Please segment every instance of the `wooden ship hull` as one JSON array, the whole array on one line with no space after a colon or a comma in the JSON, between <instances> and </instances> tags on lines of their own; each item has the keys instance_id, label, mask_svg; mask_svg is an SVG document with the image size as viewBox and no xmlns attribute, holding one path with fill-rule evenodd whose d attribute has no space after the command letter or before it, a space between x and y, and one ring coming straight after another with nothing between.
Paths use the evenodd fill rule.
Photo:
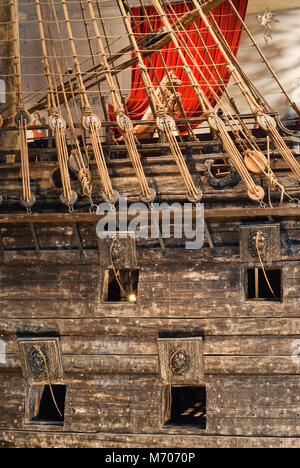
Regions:
<instances>
[{"instance_id":1,"label":"wooden ship hull","mask_svg":"<svg viewBox=\"0 0 300 468\"><path fill-rule=\"evenodd\" d=\"M237 138L232 125L223 136L221 122L215 131L204 114L188 117L181 114L175 118L178 130L174 139L153 120L148 120L149 128L159 127L154 135L139 135L138 128L146 123L142 118L131 118L136 131L129 149L127 130L123 132L124 142L120 142L119 121L109 117L121 104L110 78L139 61L139 49L151 57L149 50L162 50L173 37L170 32L153 45L138 42L124 46L127 56L118 69L109 50L106 70L104 54L100 65L105 69L114 109L104 106L100 144L90 127L84 128L85 144L79 136L81 121L75 120L73 137L78 137L80 150L85 157L81 166L71 137L66 139L66 155L76 155L65 170L57 127L45 122L25 125L25 132L40 131L43 137L32 138L23 132L23 121L16 127L11 119L11 112L22 112L22 89L12 79L12 60L0 61L6 81L7 99L2 111L4 124L0 129L0 190L2 198L0 209L0 448L299 448L300 428L299 410L300 342L299 294L300 266L299 239L299 180L300 148L296 117L293 131L279 126L280 146L270 129L258 128L255 112L232 114L247 134L244 139L263 155L251 160L255 165L267 164L256 174L249 172L266 196L251 191L245 167L229 144ZM159 214L156 236L121 236L123 230L118 228L111 238L99 237L98 224L107 215L97 209L104 200L116 209L110 213L121 223L122 212L118 201L110 199L109 183L115 192L127 197L129 207L143 200L147 209L146 226L150 228L152 203L177 203L177 211L189 200L193 202L193 219L196 223L200 201L204 202L204 245L197 249L186 249L187 235L175 236L178 220L173 212L167 224L172 235L165 236L163 214ZM44 109L56 105L59 99L66 115L70 81L59 81L59 66L48 73L48 87L32 105L31 114ZM1 0L0 9L13 30L0 32L7 46L2 56L15 57L13 26L16 14ZM73 93L86 87L85 76L75 60ZM179 25L183 29L200 17L196 0ZM120 20L136 7L136 3L118 1ZM161 116L162 102L150 95L149 101L154 117ZM209 0L202 5L205 15L224 2ZM102 148L107 169L99 174L99 162L97 148ZM91 13L89 28L93 23L91 2L84 2L85 14ZM55 57L40 29L40 39L46 43L46 56ZM134 151L137 147L142 167L134 165ZM266 112L275 122L279 114L269 107ZM37 15L47 16L36 0ZM75 204L67 198L74 193L80 194ZM186 171L179 171L178 159L185 162ZM103 80L103 75L96 72L92 79ZM240 140L235 146L242 154L243 144ZM128 222L136 217L129 209ZM202 105L211 106L202 95ZM81 168L87 179L78 177ZM258 97L250 84L251 96ZM22 135L29 138L22 146ZM228 123L223 114L219 121Z\"/></svg>"}]
</instances>

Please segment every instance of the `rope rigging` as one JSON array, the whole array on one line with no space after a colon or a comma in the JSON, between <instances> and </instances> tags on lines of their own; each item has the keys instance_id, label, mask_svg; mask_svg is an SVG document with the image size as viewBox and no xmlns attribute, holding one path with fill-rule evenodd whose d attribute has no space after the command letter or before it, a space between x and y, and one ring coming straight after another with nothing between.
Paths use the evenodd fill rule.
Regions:
<instances>
[{"instance_id":1,"label":"rope rigging","mask_svg":"<svg viewBox=\"0 0 300 468\"><path fill-rule=\"evenodd\" d=\"M213 108L211 105L209 100L203 91L189 65L183 53L173 29L169 21L165 12L158 1L159 0L152 0L152 4L156 9L162 20L164 25L169 33L183 64L185 72L191 84L200 103L209 125L212 129L218 133L222 141L224 148L232 162L245 184L248 190L248 194L249 198L255 201L262 201L265 195L263 188L255 184L244 163L242 156L227 131L224 123L215 113Z\"/></svg>"},{"instance_id":2,"label":"rope rigging","mask_svg":"<svg viewBox=\"0 0 300 468\"><path fill-rule=\"evenodd\" d=\"M42 357L45 368L46 373L50 391L53 402L58 413L61 418L63 418L63 416L59 408L56 400L54 394L50 377L50 375L46 358L40 347L38 345L34 345L34 347L36 350L40 355Z\"/></svg>"},{"instance_id":3,"label":"rope rigging","mask_svg":"<svg viewBox=\"0 0 300 468\"><path fill-rule=\"evenodd\" d=\"M62 5L67 28L69 41L72 51L77 82L80 92L82 114L82 118L81 122L84 129L89 133L98 171L103 188L105 201L113 204L118 201L119 195L117 191L113 190L101 142L100 135L101 122L98 116L94 114L89 102L85 86L83 80L80 64L78 58L67 5L65 0L62 0Z\"/></svg>"},{"instance_id":4,"label":"rope rigging","mask_svg":"<svg viewBox=\"0 0 300 468\"><path fill-rule=\"evenodd\" d=\"M263 102L258 102L257 98L254 93L252 88L245 81L232 61L229 56L208 19L203 12L201 7L197 0L191 0L198 11L211 36L221 52L227 64L228 69L233 77L240 90L244 96L248 104L251 111L255 117L258 124L272 139L276 148L283 157L300 182L300 166L277 129L277 125L275 119L268 114Z\"/></svg>"},{"instance_id":5,"label":"rope rigging","mask_svg":"<svg viewBox=\"0 0 300 468\"><path fill-rule=\"evenodd\" d=\"M196 187L186 164L184 157L174 134L176 127L173 117L168 114L168 111L158 96L153 85L146 67L144 64L141 52L139 48L132 29L128 14L125 8L122 0L118 0L119 7L123 18L126 29L133 47L135 56L138 61L138 66L149 103L152 109L153 114L156 119L156 125L158 130L162 131L166 138L170 148L173 157L180 173L184 181L187 191L187 200L194 202L199 202L202 198L203 195L201 190Z\"/></svg>"},{"instance_id":6,"label":"rope rigging","mask_svg":"<svg viewBox=\"0 0 300 468\"><path fill-rule=\"evenodd\" d=\"M142 201L150 203L154 201L156 196L155 190L150 188L147 181L136 145L133 132L133 125L126 113L122 102L117 92L112 76L110 67L107 60L103 44L101 38L93 7L92 0L87 0L92 21L101 57L102 57L103 66L111 97L114 111L117 119L118 127L122 134L134 169L140 186L141 192L140 197Z\"/></svg>"},{"instance_id":7,"label":"rope rigging","mask_svg":"<svg viewBox=\"0 0 300 468\"><path fill-rule=\"evenodd\" d=\"M264 155L261 151L253 135L240 117L239 112L228 92L226 91L225 95L230 105L236 113L236 117L233 116L226 107L222 99L219 98L217 92L208 80L201 69L194 56L191 54L183 35L177 27L176 32L181 39L186 53L191 59L219 106L223 113L223 117L229 126L238 144L242 147L244 155L244 162L247 169L251 172L258 175L263 174L268 183L268 187L269 203L271 207L270 194L270 189L278 189L281 193L281 203L282 203L284 195L289 199L291 204L295 204L296 200L289 196L284 187L280 184L270 166L270 160L267 161ZM219 89L221 87L225 90L227 89L220 75L220 83L218 83L210 68L207 65L202 54L197 50L197 54L213 80ZM204 41L202 40L203 48L209 56L218 77L218 71L214 65L211 55ZM179 19L169 0L166 0L170 8L177 19ZM191 44L196 48L195 44L190 37ZM268 149L268 158L271 155ZM199 36L202 37L199 30L198 31ZM267 139L269 146L269 136ZM194 26L197 30L197 25ZM298 200L296 204L298 205Z\"/></svg>"},{"instance_id":8,"label":"rope rigging","mask_svg":"<svg viewBox=\"0 0 300 468\"><path fill-rule=\"evenodd\" d=\"M164 28L154 29L143 0L139 0L144 13L143 20L150 30L144 37L139 29L126 0L118 0L127 35L131 45L127 46L127 51L133 51L132 63L137 63L145 91L153 114L151 123L167 143L185 185L187 197L190 201L198 202L203 194L194 181L181 149L184 139L179 131L185 123L190 139L196 138L193 132L193 119L186 117L180 95L175 96L180 107L182 118L175 121L174 115L178 115L157 92L162 87L150 57L146 67L145 62L149 47L156 41L157 35L164 35L173 43L171 53L180 57L188 83L187 87L192 87L202 108L204 116L214 135L218 135L228 156L247 188L250 199L263 203L266 191L257 182L256 175L267 180L269 205L272 209L271 190L275 189L280 192L280 204L286 195L292 205L300 206L300 202L290 197L271 169L270 152L270 139L300 183L300 165L280 133L280 127L273 117L272 109L240 66L216 19L209 19L204 13L202 0L192 0L191 20L202 45L196 47L193 37L186 40L187 30L169 0L151 0L164 24ZM101 120L93 111L89 94L99 93L107 121L109 117L100 81L106 80L117 122L139 185L141 201L152 203L155 199L155 191L149 185L138 149L133 117L129 118L130 104L126 110L125 94L129 89L121 88L118 79L118 66L114 62L123 55L111 52L109 39L116 35L107 35L104 27L98 0L76 0L80 7L87 38L73 36L70 17L69 2L65 0L46 0L35 0L43 54L43 64L47 87L47 104L49 116L49 126L54 135L62 183L61 201L67 205L71 211L78 195L72 190L69 169L76 171L83 195L88 197L93 208L92 195L93 190L89 162L91 151L86 139L89 134L105 200L112 204L118 200L118 194L113 188L100 138ZM26 93L21 71L20 39L18 28L18 0L11 0L10 4L14 38L13 69L17 106L14 122L19 134L22 183L22 203L29 211L36 198L31 190L28 142L28 129L32 120L26 109L26 94L32 99L32 93ZM267 152L261 149L228 90L226 82L213 59L215 50L220 49L222 57L220 62L224 62L245 99L257 123L267 133ZM160 54L162 66L158 68L165 71L173 91L177 90L169 77L170 67L160 48L151 51ZM88 40L90 56L84 61L81 49L76 50L76 40ZM250 38L255 41L232 1L228 1ZM56 34L51 35L52 26L59 34L62 54L58 53L55 41L59 39ZM70 44L72 54L67 55L64 50L65 43ZM220 108L220 116L215 113L211 98ZM200 17L206 27L198 27L194 20ZM90 60L93 66L84 71L82 65ZM269 68L278 85L282 86L273 69ZM56 9L63 12L64 18L57 18ZM87 91L97 83L99 91ZM292 107L297 111L287 93L283 90ZM65 25L68 37L62 37L62 32ZM205 39L206 36L213 36L208 45ZM71 70L69 60L74 63L75 71ZM79 121L83 144L79 136L78 125ZM186 9L191 8L187 1L183 0ZM99 20L104 31L104 35L100 33ZM77 114L77 120L73 111L72 103ZM76 101L76 96L80 96L80 104ZM89 27L94 28L94 32L90 34ZM4 123L0 114L0 126ZM209 91L204 93L203 85ZM112 125L108 124L108 134ZM99 13L96 18L96 5ZM124 145L119 152L126 150ZM110 149L111 139L107 142ZM106 38L106 45L101 41ZM115 152L115 147L108 151ZM151 79L153 70L155 78ZM63 60L66 66L64 73Z\"/></svg>"},{"instance_id":9,"label":"rope rigging","mask_svg":"<svg viewBox=\"0 0 300 468\"><path fill-rule=\"evenodd\" d=\"M16 112L14 116L14 125L18 128L19 132L20 152L21 162L22 192L21 203L29 213L36 200L35 196L31 190L30 180L29 159L27 135L27 128L31 122L31 118L28 112L26 111L25 106L22 89L20 53L19 36L18 13L18 0L12 0L10 4L11 14L11 21L13 33L13 51L14 55L13 60L14 84L16 91L16 97L17 105Z\"/></svg>"},{"instance_id":10,"label":"rope rigging","mask_svg":"<svg viewBox=\"0 0 300 468\"><path fill-rule=\"evenodd\" d=\"M60 169L63 191L60 197L62 203L68 206L70 211L73 211L73 206L77 199L77 194L72 190L71 185L70 177L68 169L68 151L66 139L66 123L60 114L58 109L51 77L49 61L48 60L48 54L42 17L40 1L39 0L35 0L37 14L42 47L43 54L44 58L43 63L48 91L47 99L48 103L49 125L54 134L57 152L58 161Z\"/></svg>"},{"instance_id":11,"label":"rope rigging","mask_svg":"<svg viewBox=\"0 0 300 468\"><path fill-rule=\"evenodd\" d=\"M91 176L88 163L88 152L85 144L86 163L84 160L83 156L77 136L75 132L75 128L68 100L64 81L64 77L61 68L54 45L50 29L48 27L48 32L51 39L53 57L55 58L56 67L59 77L60 86L63 94L65 107L66 108L68 124L68 129L72 148L70 157L68 161L70 167L76 171L78 175L78 179L80 183L82 195L88 197L91 204L91 209L94 205L92 199L92 189ZM52 12L51 18L55 21L60 38L61 38L61 33L55 8L54 0L51 0ZM56 96L58 100L57 93Z\"/></svg>"}]
</instances>

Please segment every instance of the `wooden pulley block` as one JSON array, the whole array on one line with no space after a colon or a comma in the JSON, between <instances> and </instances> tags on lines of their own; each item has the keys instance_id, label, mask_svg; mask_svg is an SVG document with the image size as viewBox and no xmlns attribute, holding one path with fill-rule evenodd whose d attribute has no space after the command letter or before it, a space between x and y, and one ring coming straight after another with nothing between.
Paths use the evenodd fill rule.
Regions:
<instances>
[{"instance_id":1,"label":"wooden pulley block","mask_svg":"<svg viewBox=\"0 0 300 468\"><path fill-rule=\"evenodd\" d=\"M113 189L111 197L109 197L105 194L103 194L103 198L106 203L115 204L119 199L119 195L118 191L114 190Z\"/></svg>"},{"instance_id":2,"label":"wooden pulley block","mask_svg":"<svg viewBox=\"0 0 300 468\"><path fill-rule=\"evenodd\" d=\"M265 192L263 188L260 186L255 186L255 190L252 191L250 188L248 191L248 195L251 200L256 201L261 201L263 200L265 196Z\"/></svg>"},{"instance_id":3,"label":"wooden pulley block","mask_svg":"<svg viewBox=\"0 0 300 468\"><path fill-rule=\"evenodd\" d=\"M201 189L200 188L196 188L196 192L195 195L190 195L188 192L186 195L187 200L192 203L198 203L202 200L203 196L203 193Z\"/></svg>"},{"instance_id":4,"label":"wooden pulley block","mask_svg":"<svg viewBox=\"0 0 300 468\"><path fill-rule=\"evenodd\" d=\"M256 118L256 120L258 124L263 130L268 131L275 130L277 126L275 119L271 116L267 114L263 113L259 113Z\"/></svg>"},{"instance_id":5,"label":"wooden pulley block","mask_svg":"<svg viewBox=\"0 0 300 468\"><path fill-rule=\"evenodd\" d=\"M172 131L176 130L176 124L174 119L170 115L166 114L162 116L159 116L156 120L157 127L162 131L165 131L168 126L170 127L168 128Z\"/></svg>"},{"instance_id":6,"label":"wooden pulley block","mask_svg":"<svg viewBox=\"0 0 300 468\"><path fill-rule=\"evenodd\" d=\"M255 150L247 150L245 153L244 161L245 165L249 171L257 175L261 174L262 172L267 170L268 164L267 160L263 153L259 151Z\"/></svg>"},{"instance_id":7,"label":"wooden pulley block","mask_svg":"<svg viewBox=\"0 0 300 468\"><path fill-rule=\"evenodd\" d=\"M20 202L23 207L27 208L31 208L36 202L36 198L35 194L32 193L31 196L31 198L29 202L26 202L23 197L20 198Z\"/></svg>"},{"instance_id":8,"label":"wooden pulley block","mask_svg":"<svg viewBox=\"0 0 300 468\"><path fill-rule=\"evenodd\" d=\"M17 128L21 124L25 124L28 126L29 126L31 122L31 118L29 113L28 112L24 110L21 110L17 112L14 117L14 122Z\"/></svg>"},{"instance_id":9,"label":"wooden pulley block","mask_svg":"<svg viewBox=\"0 0 300 468\"><path fill-rule=\"evenodd\" d=\"M64 205L69 206L73 206L76 202L78 198L78 196L76 192L72 190L71 192L71 196L70 200L66 198L62 193L60 196L60 200Z\"/></svg>"},{"instance_id":10,"label":"wooden pulley block","mask_svg":"<svg viewBox=\"0 0 300 468\"><path fill-rule=\"evenodd\" d=\"M60 115L56 114L52 114L49 118L49 125L51 129L51 130L55 131L58 129L65 130L66 128L66 124L64 120Z\"/></svg>"},{"instance_id":11,"label":"wooden pulley block","mask_svg":"<svg viewBox=\"0 0 300 468\"><path fill-rule=\"evenodd\" d=\"M79 172L80 168L81 169L78 165L76 154L78 154L78 150L77 149L73 149L75 150L72 150L68 160L68 164L69 168L75 172ZM84 165L87 169L89 165L89 162L85 153L81 153L84 164Z\"/></svg>"},{"instance_id":12,"label":"wooden pulley block","mask_svg":"<svg viewBox=\"0 0 300 468\"><path fill-rule=\"evenodd\" d=\"M146 196L141 193L139 199L144 203L153 203L156 197L156 192L153 188L149 188L149 196Z\"/></svg>"},{"instance_id":13,"label":"wooden pulley block","mask_svg":"<svg viewBox=\"0 0 300 468\"><path fill-rule=\"evenodd\" d=\"M118 115L117 116L117 122L119 127L122 132L126 132L128 130L132 131L133 130L133 126L132 122L128 116L123 113L122 113Z\"/></svg>"},{"instance_id":14,"label":"wooden pulley block","mask_svg":"<svg viewBox=\"0 0 300 468\"><path fill-rule=\"evenodd\" d=\"M100 130L101 126L101 122L97 115L92 114L90 115L83 115L82 120L82 126L86 131L90 131L92 126L93 126L97 129Z\"/></svg>"}]
</instances>

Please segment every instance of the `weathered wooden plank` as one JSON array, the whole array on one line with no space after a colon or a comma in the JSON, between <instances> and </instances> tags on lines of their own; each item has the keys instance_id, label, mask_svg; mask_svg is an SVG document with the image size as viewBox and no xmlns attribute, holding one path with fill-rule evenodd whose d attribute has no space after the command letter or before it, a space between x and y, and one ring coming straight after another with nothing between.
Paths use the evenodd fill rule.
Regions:
<instances>
[{"instance_id":1,"label":"weathered wooden plank","mask_svg":"<svg viewBox=\"0 0 300 468\"><path fill-rule=\"evenodd\" d=\"M263 436L267 433L279 437L285 436L286 437L297 437L299 442L300 430L300 418L284 419L286 418L268 418L264 419L244 418L226 418L213 416L215 417L209 419L209 425L208 430L221 435L226 435Z\"/></svg>"},{"instance_id":2,"label":"weathered wooden plank","mask_svg":"<svg viewBox=\"0 0 300 468\"><path fill-rule=\"evenodd\" d=\"M292 437L268 437L264 436L256 437L242 437L232 436L228 437L220 436L169 434L157 434L153 435L149 434L115 434L104 432L100 434L76 433L69 433L61 432L48 434L27 430L25 436L23 431L8 431L2 430L0 433L0 445L5 446L24 448L56 448L63 447L76 448L80 447L85 448L150 448L208 448L300 448L300 439Z\"/></svg>"},{"instance_id":3,"label":"weathered wooden plank","mask_svg":"<svg viewBox=\"0 0 300 468\"><path fill-rule=\"evenodd\" d=\"M265 356L285 356L290 357L295 350L295 341L299 339L299 335L281 337L265 336L259 337L247 336L210 336L204 337L203 348L204 356L236 356L256 356L260 357ZM145 337L105 336L61 336L60 342L63 355L107 355L111 354L124 355L130 354L134 356L145 355L153 356L158 354L157 343L155 339L150 340ZM6 344L6 350L8 354L15 355L19 353L18 345L16 336L5 336L4 340Z\"/></svg>"},{"instance_id":4,"label":"weathered wooden plank","mask_svg":"<svg viewBox=\"0 0 300 468\"><path fill-rule=\"evenodd\" d=\"M124 373L143 374L158 374L159 370L158 363L158 356L154 355L111 355L100 354L98 355L78 355L63 355L62 357L64 372L69 373L120 374ZM300 375L300 365L292 361L292 356L234 356L222 355L220 356L204 356L204 363L205 375ZM6 358L6 363L0 364L0 372L5 372L12 369L21 369L20 357L17 355L9 354Z\"/></svg>"},{"instance_id":5,"label":"weathered wooden plank","mask_svg":"<svg viewBox=\"0 0 300 468\"><path fill-rule=\"evenodd\" d=\"M46 318L42 320L17 318L13 319L1 319L1 334L30 333L34 334L43 333L57 333L61 336L76 335L91 336L91 330L94 336L107 334L118 336L153 337L157 338L158 333L179 333L191 336L281 336L300 335L300 318L254 318L250 317L240 318L213 318L209 319L185 318L140 318L130 317L130 311L135 307L128 304L128 316L123 318L108 317L98 318L83 318L79 321L74 319Z\"/></svg>"},{"instance_id":6,"label":"weathered wooden plank","mask_svg":"<svg viewBox=\"0 0 300 468\"><path fill-rule=\"evenodd\" d=\"M225 222L230 222L236 219L240 219L265 217L269 216L285 218L299 218L299 208L292 208L288 205L277 208L267 208L263 209L254 207L234 208L223 208L205 209L205 219L209 222L219 220ZM31 222L39 224L44 223L70 223L79 222L94 223L100 220L104 216L88 213L41 213L37 214L0 214L0 224L19 223L27 223ZM129 216L129 221L135 217Z\"/></svg>"}]
</instances>

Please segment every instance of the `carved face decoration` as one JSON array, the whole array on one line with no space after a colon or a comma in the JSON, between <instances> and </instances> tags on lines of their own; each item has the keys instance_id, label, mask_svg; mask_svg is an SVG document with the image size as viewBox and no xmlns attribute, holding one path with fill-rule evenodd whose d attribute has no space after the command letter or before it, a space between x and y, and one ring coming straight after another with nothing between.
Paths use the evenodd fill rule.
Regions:
<instances>
[{"instance_id":1,"label":"carved face decoration","mask_svg":"<svg viewBox=\"0 0 300 468\"><path fill-rule=\"evenodd\" d=\"M191 366L191 358L188 352L183 349L180 352L175 355L171 362L171 368L172 374L177 376L181 376L185 374L190 370ZM173 349L170 354L170 360L176 351L176 349Z\"/></svg>"},{"instance_id":2,"label":"carved face decoration","mask_svg":"<svg viewBox=\"0 0 300 468\"><path fill-rule=\"evenodd\" d=\"M252 256L253 257L257 258L258 257L257 250L256 246L257 232L251 232L251 233L248 240L248 245L249 251ZM262 232L259 237L258 242L258 248L261 255L263 256L267 247L267 236L266 234Z\"/></svg>"},{"instance_id":3,"label":"carved face decoration","mask_svg":"<svg viewBox=\"0 0 300 468\"><path fill-rule=\"evenodd\" d=\"M111 252L112 259L114 263L114 265L118 267L123 262L126 255L126 247L118 238L113 240L113 246Z\"/></svg>"},{"instance_id":4,"label":"carved face decoration","mask_svg":"<svg viewBox=\"0 0 300 468\"><path fill-rule=\"evenodd\" d=\"M28 351L27 356L28 363L30 370L30 371L35 377L39 377L46 373L45 364L43 359L40 353L33 347ZM41 350L44 355L46 359L47 364L49 364L49 362L47 354L45 350L41 348Z\"/></svg>"},{"instance_id":5,"label":"carved face decoration","mask_svg":"<svg viewBox=\"0 0 300 468\"><path fill-rule=\"evenodd\" d=\"M169 76L172 83L172 86L168 78L167 76L166 84L167 90L168 88L171 92L173 89L173 85L175 89L180 88L182 85L183 84L181 80L178 78L173 70L172 69L169 73Z\"/></svg>"}]
</instances>

